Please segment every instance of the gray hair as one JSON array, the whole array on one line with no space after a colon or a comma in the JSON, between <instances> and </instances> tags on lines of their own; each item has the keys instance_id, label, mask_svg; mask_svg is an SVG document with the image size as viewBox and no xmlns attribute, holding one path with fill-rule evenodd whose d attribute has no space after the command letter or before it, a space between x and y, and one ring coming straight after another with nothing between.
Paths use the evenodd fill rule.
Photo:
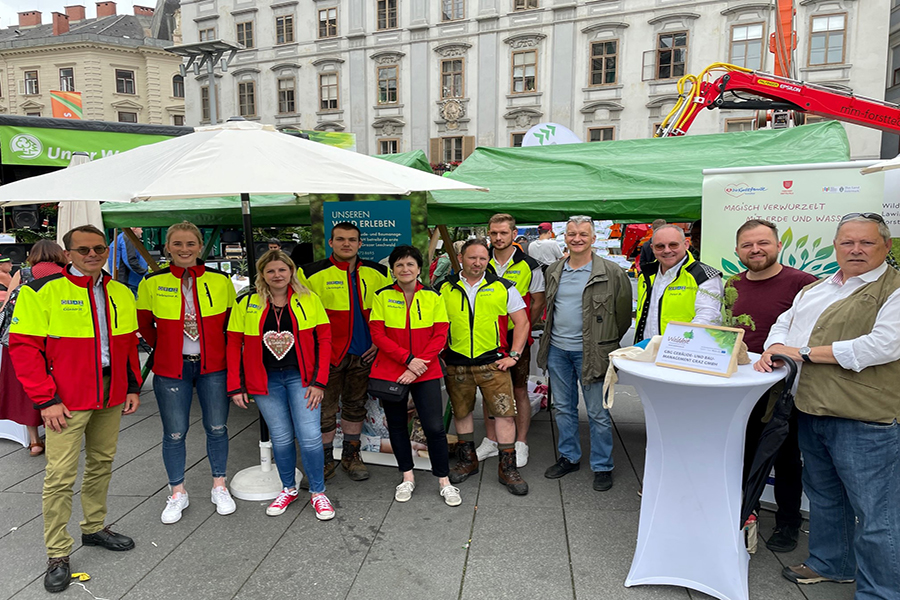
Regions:
<instances>
[{"instance_id":1,"label":"gray hair","mask_svg":"<svg viewBox=\"0 0 900 600\"><path fill-rule=\"evenodd\" d=\"M892 237L891 232L888 226L884 221L880 221L862 216L857 216L843 220L837 225L834 240L836 240L843 225L854 222L873 223L877 225L878 233L884 240L886 244L890 245L892 242Z\"/></svg>"},{"instance_id":2,"label":"gray hair","mask_svg":"<svg viewBox=\"0 0 900 600\"><path fill-rule=\"evenodd\" d=\"M587 223L591 225L591 230L594 227L592 218L590 216L582 215L576 215L574 216L570 216L566 223L570 223L577 224Z\"/></svg>"},{"instance_id":3,"label":"gray hair","mask_svg":"<svg viewBox=\"0 0 900 600\"><path fill-rule=\"evenodd\" d=\"M680 241L684 241L685 237L684 230L680 226L671 224L667 224L653 230L653 234L651 239L651 243L656 237L659 232L669 229L675 230L679 233Z\"/></svg>"}]
</instances>

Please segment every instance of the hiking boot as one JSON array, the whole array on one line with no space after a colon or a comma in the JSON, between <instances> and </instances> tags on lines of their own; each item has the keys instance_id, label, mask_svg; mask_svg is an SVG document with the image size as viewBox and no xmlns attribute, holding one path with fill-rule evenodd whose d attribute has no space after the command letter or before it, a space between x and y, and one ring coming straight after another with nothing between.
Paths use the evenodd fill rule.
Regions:
<instances>
[{"instance_id":1,"label":"hiking boot","mask_svg":"<svg viewBox=\"0 0 900 600\"><path fill-rule=\"evenodd\" d=\"M789 552L795 549L798 545L799 531L799 527L776 527L772 534L766 543L766 547L773 552Z\"/></svg>"},{"instance_id":2,"label":"hiking boot","mask_svg":"<svg viewBox=\"0 0 900 600\"><path fill-rule=\"evenodd\" d=\"M500 461L498 469L498 477L501 484L505 485L511 494L520 496L528 494L528 485L518 472L516 464L516 453L514 449L500 451Z\"/></svg>"},{"instance_id":3,"label":"hiking boot","mask_svg":"<svg viewBox=\"0 0 900 600\"><path fill-rule=\"evenodd\" d=\"M369 473L361 458L360 451L360 441L345 441L343 445L341 462L341 466L348 474L351 480L356 481L362 481L369 478Z\"/></svg>"},{"instance_id":4,"label":"hiking boot","mask_svg":"<svg viewBox=\"0 0 900 600\"><path fill-rule=\"evenodd\" d=\"M822 582L843 583L852 583L855 579L847 579L843 580L833 579L819 575L805 564L802 563L798 565L784 567L782 574L785 578L794 583L799 584L814 584Z\"/></svg>"},{"instance_id":5,"label":"hiking boot","mask_svg":"<svg viewBox=\"0 0 900 600\"><path fill-rule=\"evenodd\" d=\"M451 483L456 484L463 482L470 476L479 473L479 462L473 441L460 441L457 445L457 464L449 471L449 479Z\"/></svg>"},{"instance_id":6,"label":"hiking boot","mask_svg":"<svg viewBox=\"0 0 900 600\"><path fill-rule=\"evenodd\" d=\"M335 461L333 454L333 448L325 449L324 456L324 479L330 479L335 475L337 466L337 461Z\"/></svg>"}]
</instances>

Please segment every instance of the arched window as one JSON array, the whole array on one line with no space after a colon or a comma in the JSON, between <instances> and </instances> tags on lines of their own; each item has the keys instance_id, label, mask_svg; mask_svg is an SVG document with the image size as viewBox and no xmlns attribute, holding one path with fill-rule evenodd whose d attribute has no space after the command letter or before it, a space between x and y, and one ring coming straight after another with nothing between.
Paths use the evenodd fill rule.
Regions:
<instances>
[{"instance_id":1,"label":"arched window","mask_svg":"<svg viewBox=\"0 0 900 600\"><path fill-rule=\"evenodd\" d=\"M173 87L173 96L179 98L185 98L184 78L179 74L174 76L172 81Z\"/></svg>"}]
</instances>

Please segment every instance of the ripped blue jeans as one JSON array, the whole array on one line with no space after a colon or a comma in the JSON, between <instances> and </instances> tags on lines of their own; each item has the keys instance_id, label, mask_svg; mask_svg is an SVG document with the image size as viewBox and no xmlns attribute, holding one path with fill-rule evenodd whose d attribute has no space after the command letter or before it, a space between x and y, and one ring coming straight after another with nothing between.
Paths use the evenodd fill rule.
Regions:
<instances>
[{"instance_id":1,"label":"ripped blue jeans","mask_svg":"<svg viewBox=\"0 0 900 600\"><path fill-rule=\"evenodd\" d=\"M154 375L153 386L163 426L162 454L170 486L182 484L185 478L185 464L186 456L185 441L191 420L190 413L194 388L196 386L206 437L207 454L213 477L225 477L227 464L229 440L227 426L230 402L226 392L226 370L200 375L200 362L184 361L182 379L177 379Z\"/></svg>"}]
</instances>

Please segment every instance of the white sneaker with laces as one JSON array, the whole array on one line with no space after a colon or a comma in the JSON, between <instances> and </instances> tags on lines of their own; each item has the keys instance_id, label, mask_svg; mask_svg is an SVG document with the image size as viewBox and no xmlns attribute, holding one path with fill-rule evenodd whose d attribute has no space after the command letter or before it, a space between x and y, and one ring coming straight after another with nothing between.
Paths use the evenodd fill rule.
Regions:
<instances>
[{"instance_id":1,"label":"white sneaker with laces","mask_svg":"<svg viewBox=\"0 0 900 600\"><path fill-rule=\"evenodd\" d=\"M181 519L183 510L189 506L189 498L187 492L183 493L176 493L168 497L166 506L161 515L161 521L165 524L172 524L177 522Z\"/></svg>"},{"instance_id":2,"label":"white sneaker with laces","mask_svg":"<svg viewBox=\"0 0 900 600\"><path fill-rule=\"evenodd\" d=\"M517 468L520 468L526 466L528 461L529 455L529 449L528 445L523 442L516 441L514 447L515 447Z\"/></svg>"},{"instance_id":3,"label":"white sneaker with laces","mask_svg":"<svg viewBox=\"0 0 900 600\"><path fill-rule=\"evenodd\" d=\"M459 506L462 502L459 489L451 485L447 485L440 489L440 494L444 499L446 505L453 507Z\"/></svg>"},{"instance_id":4,"label":"white sneaker with laces","mask_svg":"<svg viewBox=\"0 0 900 600\"><path fill-rule=\"evenodd\" d=\"M216 505L217 513L220 515L229 515L236 511L236 505L230 493L226 487L219 486L211 489L211 502Z\"/></svg>"},{"instance_id":5,"label":"white sneaker with laces","mask_svg":"<svg viewBox=\"0 0 900 600\"><path fill-rule=\"evenodd\" d=\"M476 450L476 454L479 462L483 461L489 457L498 456L499 452L498 443L489 439L486 436Z\"/></svg>"},{"instance_id":6,"label":"white sneaker with laces","mask_svg":"<svg viewBox=\"0 0 900 600\"><path fill-rule=\"evenodd\" d=\"M395 488L395 500L398 502L408 502L411 498L413 492L415 488L415 483L412 481L404 481Z\"/></svg>"}]
</instances>

